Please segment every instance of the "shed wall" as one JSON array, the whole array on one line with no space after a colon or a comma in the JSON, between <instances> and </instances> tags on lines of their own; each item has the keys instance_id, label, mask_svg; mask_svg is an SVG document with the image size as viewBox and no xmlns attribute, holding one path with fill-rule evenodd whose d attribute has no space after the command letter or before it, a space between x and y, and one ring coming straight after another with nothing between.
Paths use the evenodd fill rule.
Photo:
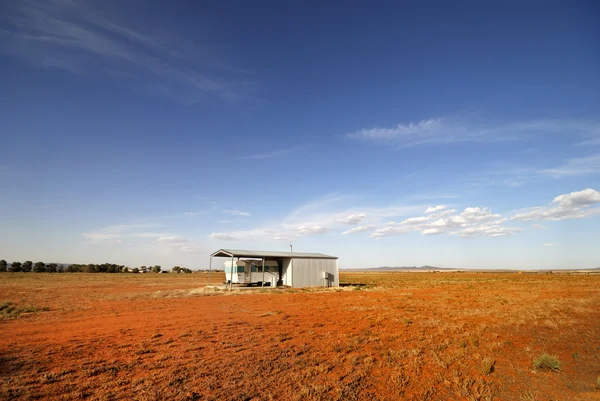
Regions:
<instances>
[{"instance_id":1,"label":"shed wall","mask_svg":"<svg viewBox=\"0 0 600 401\"><path fill-rule=\"evenodd\" d=\"M329 273L329 286L339 287L339 280L337 259L299 259L293 258L293 267L287 271L288 275L292 269L291 281L291 285L296 288L307 287L317 287L325 285L325 280L323 277L323 272Z\"/></svg>"}]
</instances>

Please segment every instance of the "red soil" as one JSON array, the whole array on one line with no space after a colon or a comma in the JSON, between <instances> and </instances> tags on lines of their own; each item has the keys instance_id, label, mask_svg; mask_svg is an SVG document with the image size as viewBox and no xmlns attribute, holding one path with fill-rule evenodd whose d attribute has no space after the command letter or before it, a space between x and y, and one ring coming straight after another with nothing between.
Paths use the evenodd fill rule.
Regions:
<instances>
[{"instance_id":1,"label":"red soil","mask_svg":"<svg viewBox=\"0 0 600 401\"><path fill-rule=\"evenodd\" d=\"M0 399L100 399L315 400L328 399L351 400L480 400L600 400L596 382L600 374L600 275L432 274L393 273L343 274L342 282L369 285L357 288L236 292L193 291L206 284L204 275L157 275L11 274L0 274L0 301L50 307L50 311L26 314L0 321ZM560 370L548 371L534 368L533 360L544 351L559 358Z\"/></svg>"}]
</instances>

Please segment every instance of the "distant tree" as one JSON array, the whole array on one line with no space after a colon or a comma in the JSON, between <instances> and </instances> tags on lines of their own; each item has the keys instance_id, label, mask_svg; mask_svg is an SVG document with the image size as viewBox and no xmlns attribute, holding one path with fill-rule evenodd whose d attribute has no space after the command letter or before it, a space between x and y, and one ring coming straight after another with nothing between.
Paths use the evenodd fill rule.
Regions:
<instances>
[{"instance_id":1,"label":"distant tree","mask_svg":"<svg viewBox=\"0 0 600 401\"><path fill-rule=\"evenodd\" d=\"M22 270L22 263L20 262L12 262L9 270L12 272L21 272Z\"/></svg>"},{"instance_id":2,"label":"distant tree","mask_svg":"<svg viewBox=\"0 0 600 401\"><path fill-rule=\"evenodd\" d=\"M133 268L132 272L135 273L139 273L140 269L139 271L139 268L135 267L136 268Z\"/></svg>"},{"instance_id":3,"label":"distant tree","mask_svg":"<svg viewBox=\"0 0 600 401\"><path fill-rule=\"evenodd\" d=\"M33 268L33 271L37 273L46 272L46 266L44 262L38 261L40 262L36 262Z\"/></svg>"},{"instance_id":4,"label":"distant tree","mask_svg":"<svg viewBox=\"0 0 600 401\"><path fill-rule=\"evenodd\" d=\"M187 268L183 268L180 270L184 273L191 273L193 272L189 269Z\"/></svg>"},{"instance_id":5,"label":"distant tree","mask_svg":"<svg viewBox=\"0 0 600 401\"><path fill-rule=\"evenodd\" d=\"M179 266L175 266L172 268L172 272L175 273L180 273L181 271L181 267Z\"/></svg>"},{"instance_id":6,"label":"distant tree","mask_svg":"<svg viewBox=\"0 0 600 401\"><path fill-rule=\"evenodd\" d=\"M152 268L152 272L156 273L160 273L161 271L161 267L160 265L156 265Z\"/></svg>"},{"instance_id":7,"label":"distant tree","mask_svg":"<svg viewBox=\"0 0 600 401\"><path fill-rule=\"evenodd\" d=\"M95 265L91 264L87 264L82 267L82 272L87 273L94 273L96 272Z\"/></svg>"},{"instance_id":8,"label":"distant tree","mask_svg":"<svg viewBox=\"0 0 600 401\"><path fill-rule=\"evenodd\" d=\"M22 271L25 272L30 272L32 270L33 262L31 261L27 261L23 263L22 267Z\"/></svg>"},{"instance_id":9,"label":"distant tree","mask_svg":"<svg viewBox=\"0 0 600 401\"><path fill-rule=\"evenodd\" d=\"M7 264L6 260L0 260L0 272L6 272L7 270Z\"/></svg>"},{"instance_id":10,"label":"distant tree","mask_svg":"<svg viewBox=\"0 0 600 401\"><path fill-rule=\"evenodd\" d=\"M46 271L50 273L56 273L58 270L58 265L55 263L51 263L46 265Z\"/></svg>"},{"instance_id":11,"label":"distant tree","mask_svg":"<svg viewBox=\"0 0 600 401\"><path fill-rule=\"evenodd\" d=\"M83 270L83 265L79 264L72 264L68 266L67 266L65 270L67 272L71 272L69 273L76 272L82 272Z\"/></svg>"}]
</instances>

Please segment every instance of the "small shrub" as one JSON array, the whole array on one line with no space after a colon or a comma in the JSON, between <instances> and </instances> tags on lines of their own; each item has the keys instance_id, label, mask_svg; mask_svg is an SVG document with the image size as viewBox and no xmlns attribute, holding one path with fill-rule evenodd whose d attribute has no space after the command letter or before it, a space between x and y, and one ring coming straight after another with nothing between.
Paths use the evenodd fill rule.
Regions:
<instances>
[{"instance_id":1,"label":"small shrub","mask_svg":"<svg viewBox=\"0 0 600 401\"><path fill-rule=\"evenodd\" d=\"M529 391L526 392L520 395L519 400L524 401L538 401L538 397L537 393Z\"/></svg>"},{"instance_id":2,"label":"small shrub","mask_svg":"<svg viewBox=\"0 0 600 401\"><path fill-rule=\"evenodd\" d=\"M494 370L495 361L492 357L487 357L482 360L480 368L480 372L484 375L488 375L492 373Z\"/></svg>"},{"instance_id":3,"label":"small shrub","mask_svg":"<svg viewBox=\"0 0 600 401\"><path fill-rule=\"evenodd\" d=\"M9 301L5 301L0 303L0 318L9 319L19 318L22 313L37 313L43 311L48 311L49 309L48 307L26 306L20 306L16 305Z\"/></svg>"},{"instance_id":4,"label":"small shrub","mask_svg":"<svg viewBox=\"0 0 600 401\"><path fill-rule=\"evenodd\" d=\"M596 380L596 388L600 390L600 376L598 376Z\"/></svg>"},{"instance_id":5,"label":"small shrub","mask_svg":"<svg viewBox=\"0 0 600 401\"><path fill-rule=\"evenodd\" d=\"M554 355L551 355L547 353L543 353L536 358L533 362L534 367L538 369L549 370L560 370L560 364L558 356Z\"/></svg>"}]
</instances>

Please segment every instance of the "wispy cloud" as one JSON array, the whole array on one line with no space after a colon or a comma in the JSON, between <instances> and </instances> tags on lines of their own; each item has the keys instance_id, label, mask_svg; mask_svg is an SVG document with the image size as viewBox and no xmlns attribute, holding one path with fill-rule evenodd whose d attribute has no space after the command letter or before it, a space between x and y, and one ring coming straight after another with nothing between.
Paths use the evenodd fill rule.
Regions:
<instances>
[{"instance_id":1,"label":"wispy cloud","mask_svg":"<svg viewBox=\"0 0 600 401\"><path fill-rule=\"evenodd\" d=\"M427 214L441 211L447 208L447 206L443 205L437 205L439 206L429 207L425 210L425 214Z\"/></svg>"},{"instance_id":2,"label":"wispy cloud","mask_svg":"<svg viewBox=\"0 0 600 401\"><path fill-rule=\"evenodd\" d=\"M216 240L229 241L235 241L239 239L231 235L223 233L213 233L208 236L212 239Z\"/></svg>"},{"instance_id":3,"label":"wispy cloud","mask_svg":"<svg viewBox=\"0 0 600 401\"><path fill-rule=\"evenodd\" d=\"M552 243L544 243L543 245L547 247L553 247L556 245Z\"/></svg>"},{"instance_id":4,"label":"wispy cloud","mask_svg":"<svg viewBox=\"0 0 600 401\"><path fill-rule=\"evenodd\" d=\"M155 26L141 27L133 25L132 20L110 9L111 3L99 1L79 2L64 0L23 0L11 3L2 10L6 28L0 31L0 52L20 59L37 67L59 69L81 75L105 74L127 85L133 85L132 89L184 103L194 103L212 98L232 100L241 98L244 87L248 81L248 74L216 60L218 56L215 49L208 50L207 44L196 44L172 34L161 33L160 27Z\"/></svg>"},{"instance_id":5,"label":"wispy cloud","mask_svg":"<svg viewBox=\"0 0 600 401\"><path fill-rule=\"evenodd\" d=\"M596 207L591 207L600 204L600 192L589 188L584 190L567 194L559 195L553 200L549 206L538 206L522 212L517 213L511 217L512 220L525 221L557 220L578 219L600 213L600 208Z\"/></svg>"},{"instance_id":6,"label":"wispy cloud","mask_svg":"<svg viewBox=\"0 0 600 401\"><path fill-rule=\"evenodd\" d=\"M600 136L599 138L595 138L582 141L576 144L576 146L593 146L600 145Z\"/></svg>"},{"instance_id":7,"label":"wispy cloud","mask_svg":"<svg viewBox=\"0 0 600 401\"><path fill-rule=\"evenodd\" d=\"M88 232L82 234L90 243L116 245L127 243L130 244L135 243L139 245L149 246L164 253L183 252L203 252L203 245L199 242L180 235L175 235L162 230L158 231L161 227L153 224L124 224L120 225L112 225Z\"/></svg>"},{"instance_id":8,"label":"wispy cloud","mask_svg":"<svg viewBox=\"0 0 600 401\"><path fill-rule=\"evenodd\" d=\"M337 220L335 221L341 224L354 225L360 223L366 217L366 213L362 212L363 213L355 213L335 219Z\"/></svg>"},{"instance_id":9,"label":"wispy cloud","mask_svg":"<svg viewBox=\"0 0 600 401\"><path fill-rule=\"evenodd\" d=\"M241 216L246 217L251 216L251 214L242 210L241 210L225 209L227 210L222 210L223 213L227 213L232 215L235 216Z\"/></svg>"},{"instance_id":10,"label":"wispy cloud","mask_svg":"<svg viewBox=\"0 0 600 401\"><path fill-rule=\"evenodd\" d=\"M547 228L544 225L535 223L533 224L531 224L531 226L532 228L537 230L541 230Z\"/></svg>"},{"instance_id":11,"label":"wispy cloud","mask_svg":"<svg viewBox=\"0 0 600 401\"><path fill-rule=\"evenodd\" d=\"M96 230L88 232L82 234L83 237L92 242L102 242L113 241L129 237L130 238L159 238L163 236L168 236L168 234L153 231L158 227L151 224L123 224L121 225L112 225Z\"/></svg>"},{"instance_id":12,"label":"wispy cloud","mask_svg":"<svg viewBox=\"0 0 600 401\"><path fill-rule=\"evenodd\" d=\"M353 139L396 144L399 148L403 148L425 144L438 144L462 142L490 142L513 141L528 139L541 135L567 135L575 137L586 137L600 132L600 124L590 121L546 120L539 120L510 123L493 123L457 118L434 118L417 122L401 123L393 127L385 128L376 127L363 129L347 134L346 137Z\"/></svg>"},{"instance_id":13,"label":"wispy cloud","mask_svg":"<svg viewBox=\"0 0 600 401\"><path fill-rule=\"evenodd\" d=\"M544 176L548 176L554 178L560 178L596 174L600 173L600 154L585 157L573 158L568 160L562 165L552 168L541 169L538 173Z\"/></svg>"},{"instance_id":14,"label":"wispy cloud","mask_svg":"<svg viewBox=\"0 0 600 401\"><path fill-rule=\"evenodd\" d=\"M354 234L367 231L371 229L371 227L369 226L363 226L361 225L342 232L342 235L345 235Z\"/></svg>"}]
</instances>

